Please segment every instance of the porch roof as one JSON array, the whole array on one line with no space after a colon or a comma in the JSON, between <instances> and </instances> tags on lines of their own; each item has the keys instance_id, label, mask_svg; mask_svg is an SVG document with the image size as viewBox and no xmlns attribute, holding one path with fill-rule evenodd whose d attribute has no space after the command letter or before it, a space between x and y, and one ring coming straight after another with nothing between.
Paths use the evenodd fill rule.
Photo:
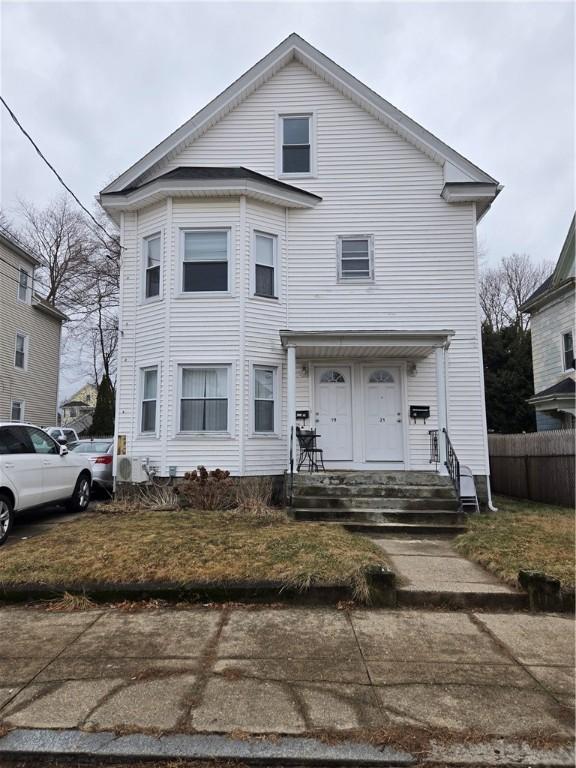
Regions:
<instances>
[{"instance_id":1,"label":"porch roof","mask_svg":"<svg viewBox=\"0 0 576 768\"><path fill-rule=\"evenodd\" d=\"M295 347L297 355L314 358L365 357L393 357L422 358L428 356L437 348L447 349L454 334L452 329L403 331L398 330L334 331L302 331L280 330L280 336L283 347Z\"/></svg>"}]
</instances>

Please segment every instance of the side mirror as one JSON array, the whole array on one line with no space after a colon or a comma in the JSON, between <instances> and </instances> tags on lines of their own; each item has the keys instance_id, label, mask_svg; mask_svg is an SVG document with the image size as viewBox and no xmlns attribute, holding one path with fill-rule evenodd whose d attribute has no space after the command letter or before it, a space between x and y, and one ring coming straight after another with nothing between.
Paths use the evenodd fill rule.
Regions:
<instances>
[{"instance_id":1,"label":"side mirror","mask_svg":"<svg viewBox=\"0 0 576 768\"><path fill-rule=\"evenodd\" d=\"M67 439L64 437L59 437L58 436L57 441L61 446L65 446L67 443Z\"/></svg>"},{"instance_id":2,"label":"side mirror","mask_svg":"<svg viewBox=\"0 0 576 768\"><path fill-rule=\"evenodd\" d=\"M69 452L67 447L65 446L67 445L60 445L60 456L64 456L68 454Z\"/></svg>"}]
</instances>

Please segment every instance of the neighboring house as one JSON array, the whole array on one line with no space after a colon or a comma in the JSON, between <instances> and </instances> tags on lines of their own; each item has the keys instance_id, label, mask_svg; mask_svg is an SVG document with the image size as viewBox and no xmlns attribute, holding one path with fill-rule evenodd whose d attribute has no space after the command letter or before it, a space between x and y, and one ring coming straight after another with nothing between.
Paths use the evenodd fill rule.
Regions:
<instances>
[{"instance_id":1,"label":"neighboring house","mask_svg":"<svg viewBox=\"0 0 576 768\"><path fill-rule=\"evenodd\" d=\"M535 406L538 431L574 427L576 414L575 357L574 346L576 313L575 222L573 218L553 274L528 298L521 309L531 315L531 336L535 395L528 401Z\"/></svg>"},{"instance_id":2,"label":"neighboring house","mask_svg":"<svg viewBox=\"0 0 576 768\"><path fill-rule=\"evenodd\" d=\"M92 414L96 405L97 395L97 389L92 383L87 383L70 397L66 402L61 405L61 424L67 425L81 417Z\"/></svg>"},{"instance_id":3,"label":"neighboring house","mask_svg":"<svg viewBox=\"0 0 576 768\"><path fill-rule=\"evenodd\" d=\"M296 425L316 427L327 468L430 470L429 429L446 427L460 459L484 479L489 473L481 353L476 226L500 190L498 182L399 111L297 35L288 38L190 120L103 190L99 202L120 225L122 246L120 332L116 425L119 451L155 467L160 476L181 475L200 464L228 469L235 475L281 475L289 466L290 438ZM430 418L410 417L415 405L430 409Z\"/></svg>"},{"instance_id":4,"label":"neighboring house","mask_svg":"<svg viewBox=\"0 0 576 768\"><path fill-rule=\"evenodd\" d=\"M44 300L34 290L34 270L40 263L36 257L6 235L0 234L0 421L24 421L41 425L56 423L61 331L62 322L67 319L65 315Z\"/></svg>"}]
</instances>

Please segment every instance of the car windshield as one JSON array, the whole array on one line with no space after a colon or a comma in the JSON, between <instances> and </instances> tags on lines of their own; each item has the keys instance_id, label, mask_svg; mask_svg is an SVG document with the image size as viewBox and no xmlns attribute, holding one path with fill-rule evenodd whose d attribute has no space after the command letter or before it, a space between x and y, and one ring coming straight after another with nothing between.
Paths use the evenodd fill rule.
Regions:
<instances>
[{"instance_id":1,"label":"car windshield","mask_svg":"<svg viewBox=\"0 0 576 768\"><path fill-rule=\"evenodd\" d=\"M71 448L74 452L95 454L96 453L106 453L112 445L111 441L91 441L89 442L82 442Z\"/></svg>"}]
</instances>

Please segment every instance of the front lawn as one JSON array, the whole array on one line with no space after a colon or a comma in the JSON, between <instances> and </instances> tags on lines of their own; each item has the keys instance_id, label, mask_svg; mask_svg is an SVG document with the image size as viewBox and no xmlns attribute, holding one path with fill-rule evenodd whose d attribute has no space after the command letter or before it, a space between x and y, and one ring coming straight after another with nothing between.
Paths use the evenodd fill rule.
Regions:
<instances>
[{"instance_id":1,"label":"front lawn","mask_svg":"<svg viewBox=\"0 0 576 768\"><path fill-rule=\"evenodd\" d=\"M543 572L560 580L563 588L574 589L574 554L575 540L574 513L571 509L504 497L499 497L494 500L499 512L490 514L472 515L469 519L469 530L455 540L454 545L458 552L482 565L510 584L516 584L519 570L523 569Z\"/></svg>"},{"instance_id":2,"label":"front lawn","mask_svg":"<svg viewBox=\"0 0 576 768\"><path fill-rule=\"evenodd\" d=\"M56 526L50 532L0 551L0 584L42 583L55 586L105 582L109 583L152 582L219 584L253 581L280 581L285 585L305 589L311 585L332 584L351 586L358 597L366 597L368 587L362 570L368 565L386 565L381 549L365 538L351 534L338 526L283 521L264 524L256 518L230 513L185 511L140 511L117 515L96 513L84 514L75 521Z\"/></svg>"}]
</instances>

